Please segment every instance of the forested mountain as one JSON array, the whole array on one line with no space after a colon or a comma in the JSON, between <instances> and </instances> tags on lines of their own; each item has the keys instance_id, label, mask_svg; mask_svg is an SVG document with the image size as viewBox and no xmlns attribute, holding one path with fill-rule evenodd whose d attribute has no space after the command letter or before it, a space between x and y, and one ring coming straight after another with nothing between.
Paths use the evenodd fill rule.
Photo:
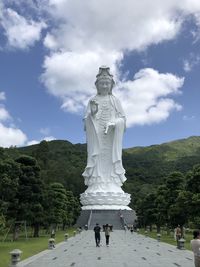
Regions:
<instances>
[{"instance_id":1,"label":"forested mountain","mask_svg":"<svg viewBox=\"0 0 200 267\"><path fill-rule=\"evenodd\" d=\"M49 183L56 182L62 183L67 190L71 190L74 194L74 195L79 196L79 194L85 190L84 182L81 174L82 174L86 161L86 144L78 144L74 145L67 141L57 140L55 141L51 141L49 142L43 141L39 144L18 148L12 148L6 149L6 153L14 159L16 159L20 154L24 154L36 158L40 166L41 170L41 176L45 183Z\"/></svg>"},{"instance_id":2,"label":"forested mountain","mask_svg":"<svg viewBox=\"0 0 200 267\"><path fill-rule=\"evenodd\" d=\"M0 232L5 231L10 224L16 221L26 221L28 225L34 227L34 236L38 236L40 226L48 228L62 224L62 227L69 226L75 222L80 210L79 195L85 191L84 181L82 174L86 165L87 157L86 144L73 144L67 141L57 140L55 141L43 141L39 144L20 148L13 147L5 149L0 148ZM124 191L131 194L131 201L130 205L137 213L139 225L143 226L156 224L158 228L163 225L168 225L168 227L173 227L178 224L189 224L200 228L200 218L198 214L200 199L200 137L191 137L189 138L175 141L158 145L154 145L146 147L137 147L123 150L123 164L126 171L127 180L123 185ZM17 225L14 224L14 240L17 235Z\"/></svg>"},{"instance_id":3,"label":"forested mountain","mask_svg":"<svg viewBox=\"0 0 200 267\"><path fill-rule=\"evenodd\" d=\"M159 145L154 145L146 147L138 147L126 149L123 150L123 164L126 171L127 180L124 186L125 191L131 193L133 196L133 200L139 194L140 196L150 192L153 188L162 183L164 178L171 172L176 171L182 172L183 174L192 169L193 165L200 163L200 137L196 136ZM67 141L57 140L48 142L43 141L39 144L20 148L10 148L5 150L11 157L15 159L21 154L32 156L36 158L41 168L41 175L45 183L59 182L63 184L67 189L72 191L77 196L85 190L84 182L82 174L86 165L87 153L85 144L73 144Z\"/></svg>"},{"instance_id":4,"label":"forested mountain","mask_svg":"<svg viewBox=\"0 0 200 267\"><path fill-rule=\"evenodd\" d=\"M26 225L33 228L33 236L38 238L40 229L42 227L49 231L60 226L64 229L75 223L80 212L80 205L78 197L79 193L85 189L80 186L84 187L80 168L84 161L81 156L85 157L85 150L78 145L74 146L68 142L56 142L49 143L43 140L39 145L20 148L12 148L6 149L0 148L0 234L5 234L9 228L13 235L13 240L17 240L20 227L19 222L26 221Z\"/></svg>"},{"instance_id":5,"label":"forested mountain","mask_svg":"<svg viewBox=\"0 0 200 267\"><path fill-rule=\"evenodd\" d=\"M160 145L154 145L146 147L138 147L127 149L123 151L123 160L124 166L126 170L127 181L124 186L126 191L133 194L136 199L139 193L140 196L145 195L151 191L156 186L163 183L165 178L173 171L179 171L184 174L190 170L191 170L193 166L200 163L200 136L194 136L186 139L177 140L172 142L165 143Z\"/></svg>"}]
</instances>

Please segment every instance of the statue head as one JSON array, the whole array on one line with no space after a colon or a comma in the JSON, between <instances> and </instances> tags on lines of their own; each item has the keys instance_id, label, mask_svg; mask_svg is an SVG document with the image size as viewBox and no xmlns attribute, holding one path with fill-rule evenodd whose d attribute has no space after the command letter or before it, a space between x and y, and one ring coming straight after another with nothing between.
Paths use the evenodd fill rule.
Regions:
<instances>
[{"instance_id":1,"label":"statue head","mask_svg":"<svg viewBox=\"0 0 200 267\"><path fill-rule=\"evenodd\" d=\"M95 83L97 90L98 94L103 95L108 94L112 94L112 89L115 84L114 79L113 81L113 76L114 75L110 74L110 68L106 66L102 66L99 68L99 72L96 77L97 78Z\"/></svg>"}]
</instances>

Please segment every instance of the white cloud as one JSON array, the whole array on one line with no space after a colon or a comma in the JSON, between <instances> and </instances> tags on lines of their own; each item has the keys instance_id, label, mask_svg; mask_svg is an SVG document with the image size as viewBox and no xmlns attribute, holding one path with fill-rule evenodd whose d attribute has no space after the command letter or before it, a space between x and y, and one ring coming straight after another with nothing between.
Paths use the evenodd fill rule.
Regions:
<instances>
[{"instance_id":1,"label":"white cloud","mask_svg":"<svg viewBox=\"0 0 200 267\"><path fill-rule=\"evenodd\" d=\"M200 12L196 13L194 17L196 22L196 29L193 29L192 31L192 35L194 40L193 43L195 43L199 41L200 39Z\"/></svg>"},{"instance_id":2,"label":"white cloud","mask_svg":"<svg viewBox=\"0 0 200 267\"><path fill-rule=\"evenodd\" d=\"M48 33L47 34L44 39L44 46L50 49L51 50L56 50L58 48L58 44L55 38L52 34Z\"/></svg>"},{"instance_id":3,"label":"white cloud","mask_svg":"<svg viewBox=\"0 0 200 267\"><path fill-rule=\"evenodd\" d=\"M40 143L40 141L36 140L33 140L29 141L25 144L28 146L34 145Z\"/></svg>"},{"instance_id":4,"label":"white cloud","mask_svg":"<svg viewBox=\"0 0 200 267\"><path fill-rule=\"evenodd\" d=\"M192 71L193 68L200 63L200 55L196 55L193 53L190 54L188 59L184 59L183 62L183 68L185 72L188 72Z\"/></svg>"},{"instance_id":5,"label":"white cloud","mask_svg":"<svg viewBox=\"0 0 200 267\"><path fill-rule=\"evenodd\" d=\"M184 121L191 121L195 119L195 116L194 115L188 116L189 115L184 115L183 118Z\"/></svg>"},{"instance_id":6,"label":"white cloud","mask_svg":"<svg viewBox=\"0 0 200 267\"><path fill-rule=\"evenodd\" d=\"M99 66L105 63L111 67L113 73L117 76L117 69L116 65L122 58L122 54L117 52L113 51L107 54L102 51L86 51L81 53L75 52L57 52L52 54L51 56L47 56L44 63L45 72L43 74L41 78L50 93L56 96L61 98L63 103L62 106L63 109L73 112L78 112L84 104L86 104L88 97L95 93L96 91L94 84L96 75L98 71L94 66Z\"/></svg>"},{"instance_id":7,"label":"white cloud","mask_svg":"<svg viewBox=\"0 0 200 267\"><path fill-rule=\"evenodd\" d=\"M0 101L5 100L6 99L5 92L0 92Z\"/></svg>"},{"instance_id":8,"label":"white cloud","mask_svg":"<svg viewBox=\"0 0 200 267\"><path fill-rule=\"evenodd\" d=\"M15 128L9 127L4 126L1 122L0 125L0 146L3 147L17 146L21 146L24 145L27 139L26 135L19 129Z\"/></svg>"},{"instance_id":9,"label":"white cloud","mask_svg":"<svg viewBox=\"0 0 200 267\"><path fill-rule=\"evenodd\" d=\"M116 91L116 94L121 101L127 116L127 126L140 125L156 123L166 120L172 111L181 109L181 105L175 102L171 97L176 94L179 94L184 81L184 79L169 73L164 74L157 71L153 69L147 68L141 70L135 74L134 79L131 81L122 82Z\"/></svg>"},{"instance_id":10,"label":"white cloud","mask_svg":"<svg viewBox=\"0 0 200 267\"><path fill-rule=\"evenodd\" d=\"M192 67L189 61L188 60L184 60L183 63L183 68L185 72L190 72L192 69Z\"/></svg>"},{"instance_id":11,"label":"white cloud","mask_svg":"<svg viewBox=\"0 0 200 267\"><path fill-rule=\"evenodd\" d=\"M25 144L25 143L27 139L26 135L19 129L16 127L15 127L11 122L9 126L6 126L5 123L12 120L12 118L9 113L4 106L0 104L0 147L1 147L20 146ZM0 92L0 101L7 99L4 92Z\"/></svg>"},{"instance_id":12,"label":"white cloud","mask_svg":"<svg viewBox=\"0 0 200 267\"><path fill-rule=\"evenodd\" d=\"M56 140L56 138L52 136L47 136L39 140L32 140L27 142L26 145L28 146L38 144L42 141L45 140L45 141L49 141Z\"/></svg>"},{"instance_id":13,"label":"white cloud","mask_svg":"<svg viewBox=\"0 0 200 267\"><path fill-rule=\"evenodd\" d=\"M0 106L0 121L5 121L11 118L9 112L2 106Z\"/></svg>"},{"instance_id":14,"label":"white cloud","mask_svg":"<svg viewBox=\"0 0 200 267\"><path fill-rule=\"evenodd\" d=\"M56 140L56 138L52 136L47 136L43 138L43 140L48 141Z\"/></svg>"},{"instance_id":15,"label":"white cloud","mask_svg":"<svg viewBox=\"0 0 200 267\"><path fill-rule=\"evenodd\" d=\"M4 106L5 105L0 104L0 122L5 121L10 119L11 117L9 113ZM6 100L6 97L5 92L0 92L0 101L2 101Z\"/></svg>"},{"instance_id":16,"label":"white cloud","mask_svg":"<svg viewBox=\"0 0 200 267\"><path fill-rule=\"evenodd\" d=\"M86 1L83 5L81 0L75 1L50 1L50 6L52 5L51 15L57 20L62 19L63 23L57 26L47 37L56 40L58 48L69 50L81 51L87 49L95 50L100 47L105 50L141 50L151 44L156 44L162 41L174 38L178 32L180 28L182 20L176 12L177 5L168 0L167 3L160 3L156 1L152 2L145 0L136 2L131 0L128 0L124 3L119 0Z\"/></svg>"},{"instance_id":17,"label":"white cloud","mask_svg":"<svg viewBox=\"0 0 200 267\"><path fill-rule=\"evenodd\" d=\"M174 100L174 94L178 93L183 83L183 79L171 74L159 73L155 70L151 69L142 70L137 73L133 81L129 81L119 82L119 65L123 64L124 54L128 51L139 51L144 50L151 45L175 39L181 31L182 23L191 16L195 19L197 27L200 27L198 14L200 14L200 1L194 0L184 0L179 2L171 0L161 1L152 1L146 0L136 1L128 0L125 2L118 0L86 1L83 5L82 0L49 0L49 5L47 9L55 24L48 32L44 40L44 44L49 50L49 55L45 57L44 66L44 71L42 75L42 80L50 94L60 98L62 102L62 108L67 111L72 112L80 112L86 104L89 97L97 92L93 86L97 69L101 65L106 65L110 66L112 72L119 83L125 89L118 92L126 104L124 105L128 116L128 125L157 123L168 118L168 117L173 110L180 110L181 106ZM185 60L185 71L189 70L195 64L191 65L191 61Z\"/></svg>"},{"instance_id":18,"label":"white cloud","mask_svg":"<svg viewBox=\"0 0 200 267\"><path fill-rule=\"evenodd\" d=\"M41 128L40 131L41 134L48 135L50 133L50 129L47 127L43 128Z\"/></svg>"},{"instance_id":19,"label":"white cloud","mask_svg":"<svg viewBox=\"0 0 200 267\"><path fill-rule=\"evenodd\" d=\"M150 68L145 68L136 73L133 80L118 82L118 87L112 91L119 98L120 98L127 116L127 126L130 127L134 125L140 125L156 123L166 120L172 111L181 109L181 106L172 99L173 96L180 93L180 89L183 85L184 79L169 73L164 74ZM96 89L89 87L93 83L92 78L94 79L95 76L91 67L92 77L84 78L91 73L82 76L85 70L84 69L85 64L83 64L82 73L76 75L76 69L74 68L74 80L74 85L73 80L69 86L69 77L66 76L70 73L65 74L65 70L69 68L63 68L63 71L59 70L57 74L49 73L49 79L52 84L52 92L53 94L61 97L63 101L62 108L67 111L76 113L82 111L86 105L90 96L96 94ZM57 78L52 82L52 77ZM62 57L64 63L66 62L64 57ZM63 74L63 80L59 78ZM55 63L51 65L55 68ZM63 64L57 64L60 66ZM89 70L91 68L85 68Z\"/></svg>"},{"instance_id":20,"label":"white cloud","mask_svg":"<svg viewBox=\"0 0 200 267\"><path fill-rule=\"evenodd\" d=\"M81 51L87 49L95 50L100 47L105 50L140 50L145 48L152 44L156 44L168 40L175 38L179 32L183 21L191 15L196 19L197 26L199 26L200 2L197 0L185 0L179 1L167 0L163 1L157 0L153 1L145 0L138 1L126 0L126 3L119 0L103 0L99 1L89 0L83 3L82 0L50 0L48 9L51 15L55 20L56 27L47 36L48 41L46 45L51 47L53 39L53 48L69 50Z\"/></svg>"},{"instance_id":21,"label":"white cloud","mask_svg":"<svg viewBox=\"0 0 200 267\"><path fill-rule=\"evenodd\" d=\"M33 46L36 41L40 40L41 36L41 30L47 26L44 22L36 22L31 19L27 19L24 17L20 15L15 11L10 8L5 8L2 13L0 17L0 21L3 28L8 41L9 46L14 48L25 49L31 46Z\"/></svg>"},{"instance_id":22,"label":"white cloud","mask_svg":"<svg viewBox=\"0 0 200 267\"><path fill-rule=\"evenodd\" d=\"M157 0L153 1L145 0L136 1L130 0L123 1L119 0L90 0L86 1L78 0L49 0L43 2L42 9L48 12L50 24L43 44L48 50L43 66L44 70L41 79L49 93L61 99L61 108L70 112L80 112L91 95L96 93L94 82L98 67L102 65L109 65L116 80L119 80L119 66L123 63L124 53L132 51L143 51L151 45L175 39L180 32L183 22L190 16L194 17L198 28L200 28L198 17L200 13L200 0L185 0L179 1L169 0L163 1ZM173 110L178 110L182 107L173 99L174 94L179 92L184 80L172 74L163 74L151 69L139 70L133 81L118 82L125 89L116 91L126 103L125 107L128 118L128 125L157 123L167 118ZM36 22L21 16L13 10L7 9L7 19L4 15L4 25L10 44L23 48L31 45L40 38L42 29L46 25L42 22ZM187 71L191 66L187 59L184 66ZM18 29L23 29L24 36L14 32L19 33ZM26 37L26 33L31 33L31 38Z\"/></svg>"}]
</instances>

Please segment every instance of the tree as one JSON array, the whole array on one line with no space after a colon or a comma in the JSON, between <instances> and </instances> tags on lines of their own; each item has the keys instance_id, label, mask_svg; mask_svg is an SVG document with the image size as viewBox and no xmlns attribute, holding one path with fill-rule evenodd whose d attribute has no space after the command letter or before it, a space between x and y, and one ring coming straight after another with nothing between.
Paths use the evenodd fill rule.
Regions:
<instances>
[{"instance_id":1,"label":"tree","mask_svg":"<svg viewBox=\"0 0 200 267\"><path fill-rule=\"evenodd\" d=\"M67 204L67 215L66 219L67 219L66 223L69 227L70 226L75 223L75 222L79 215L80 211L80 204L78 198L74 196L72 191L66 191L67 201L68 199Z\"/></svg>"},{"instance_id":2,"label":"tree","mask_svg":"<svg viewBox=\"0 0 200 267\"><path fill-rule=\"evenodd\" d=\"M46 205L46 220L49 225L52 224L54 224L55 228L56 228L58 224L63 223L63 218L66 218L67 208L67 200L66 191L64 187L61 183L54 183L50 184L47 190L46 200L48 205L47 207Z\"/></svg>"},{"instance_id":3,"label":"tree","mask_svg":"<svg viewBox=\"0 0 200 267\"><path fill-rule=\"evenodd\" d=\"M18 202L17 195L19 184L19 178L21 171L19 165L13 160L8 157L6 157L0 159L0 214L7 220L12 220L16 213L15 208L17 206Z\"/></svg>"},{"instance_id":4,"label":"tree","mask_svg":"<svg viewBox=\"0 0 200 267\"><path fill-rule=\"evenodd\" d=\"M42 141L41 141L37 148L36 152L34 154L35 157L38 161L40 165L40 166L45 168L47 165L48 159L49 149L48 142L44 140Z\"/></svg>"},{"instance_id":5,"label":"tree","mask_svg":"<svg viewBox=\"0 0 200 267\"><path fill-rule=\"evenodd\" d=\"M6 223L4 215L0 215L0 233L1 235L3 231L4 231Z\"/></svg>"},{"instance_id":6,"label":"tree","mask_svg":"<svg viewBox=\"0 0 200 267\"><path fill-rule=\"evenodd\" d=\"M188 200L187 205L185 205L185 209L187 209L188 213L189 219L196 224L197 227L200 227L199 204L200 206L200 164L196 165L195 165L192 170L187 173L186 179L187 179L185 188Z\"/></svg>"},{"instance_id":7,"label":"tree","mask_svg":"<svg viewBox=\"0 0 200 267\"><path fill-rule=\"evenodd\" d=\"M150 230L152 224L156 223L156 218L157 212L155 202L156 198L156 194L155 193L151 193L147 195L142 199L140 199L137 203L137 208L136 208L138 219L139 224L143 225L145 228L148 224L150 226Z\"/></svg>"},{"instance_id":8,"label":"tree","mask_svg":"<svg viewBox=\"0 0 200 267\"><path fill-rule=\"evenodd\" d=\"M179 210L176 205L179 194L184 188L184 177L182 173L178 172L172 172L166 179L164 184L158 187L157 194L156 202L157 204L158 215L160 223L164 224L164 223L169 227L173 227L177 225L178 224L183 225L185 222L186 218L180 216Z\"/></svg>"},{"instance_id":9,"label":"tree","mask_svg":"<svg viewBox=\"0 0 200 267\"><path fill-rule=\"evenodd\" d=\"M26 221L33 226L34 231L33 236L38 238L39 234L39 229L44 217L43 207L44 197L44 184L40 176L40 169L37 162L35 158L28 156L21 156L15 161L20 164L21 173L19 177L19 188L17 193L18 203L16 210L17 211L15 219L18 221Z\"/></svg>"}]
</instances>

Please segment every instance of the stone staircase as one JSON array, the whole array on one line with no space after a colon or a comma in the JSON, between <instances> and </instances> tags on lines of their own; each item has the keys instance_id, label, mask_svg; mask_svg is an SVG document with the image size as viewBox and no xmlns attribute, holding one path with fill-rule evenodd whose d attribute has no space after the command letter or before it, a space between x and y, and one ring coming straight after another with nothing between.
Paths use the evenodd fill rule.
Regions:
<instances>
[{"instance_id":1,"label":"stone staircase","mask_svg":"<svg viewBox=\"0 0 200 267\"><path fill-rule=\"evenodd\" d=\"M102 228L103 225L108 224L113 225L113 229L116 230L124 229L124 224L128 225L132 225L137 218L135 212L136 211L130 210L82 210L80 215L76 223L76 226L80 227L84 227L86 224L88 227L88 229L93 229L97 222Z\"/></svg>"},{"instance_id":2,"label":"stone staircase","mask_svg":"<svg viewBox=\"0 0 200 267\"><path fill-rule=\"evenodd\" d=\"M121 210L120 212L123 217L124 224L129 225L133 225L134 223L137 219L137 218L136 214L134 210Z\"/></svg>"},{"instance_id":3,"label":"stone staircase","mask_svg":"<svg viewBox=\"0 0 200 267\"><path fill-rule=\"evenodd\" d=\"M89 210L82 210L80 215L79 216L79 217L75 225L75 226L84 228L86 224L87 225L88 225L88 221L90 216L91 211Z\"/></svg>"},{"instance_id":4,"label":"stone staircase","mask_svg":"<svg viewBox=\"0 0 200 267\"><path fill-rule=\"evenodd\" d=\"M121 219L120 220L120 215L118 210L92 210L91 220L89 225L89 229L93 229L97 222L101 227L106 224L113 225L113 229L114 229L118 230L123 229L123 225Z\"/></svg>"}]
</instances>

